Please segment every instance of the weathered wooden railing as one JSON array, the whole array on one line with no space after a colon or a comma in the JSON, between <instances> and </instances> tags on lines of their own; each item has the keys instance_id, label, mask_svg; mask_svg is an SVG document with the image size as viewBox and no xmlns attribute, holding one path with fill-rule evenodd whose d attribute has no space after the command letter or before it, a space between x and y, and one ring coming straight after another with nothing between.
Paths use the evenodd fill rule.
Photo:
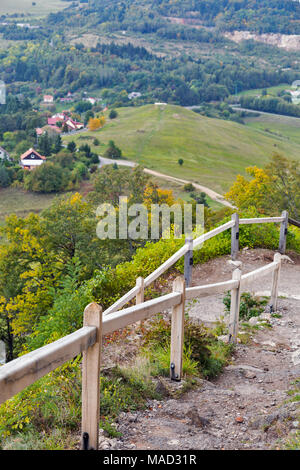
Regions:
<instances>
[{"instance_id":1,"label":"weathered wooden railing","mask_svg":"<svg viewBox=\"0 0 300 470\"><path fill-rule=\"evenodd\" d=\"M101 355L102 336L133 323L144 320L164 310L172 308L171 351L170 363L171 379L180 380L182 372L182 358L184 327L184 307L185 299L200 297L231 291L231 303L229 329L229 341L235 342L237 338L240 298L241 290L254 280L271 272L273 276L271 295L271 303L275 311L277 306L278 281L280 268L280 253L276 254L273 263L243 276L240 270L234 270L232 280L209 285L184 288L190 283L192 270L193 250L202 243L230 228L231 228L231 255L234 260L239 250L239 225L252 223L281 223L279 251L284 254L285 249L288 219L288 215L285 210L280 217L240 219L237 214L232 214L232 220L193 240L188 239L182 247L145 279L138 278L135 286L127 293L104 312L105 316L102 320L102 308L94 303L87 306L84 313L83 327L72 334L12 361L0 367L0 404L45 375L79 354L83 353L82 372L82 449L98 448L98 434L100 395L99 382ZM183 256L185 256L185 279L177 278L174 282L172 293L144 302L144 289L176 263ZM120 310L127 303L136 296L136 305Z\"/></svg>"},{"instance_id":2,"label":"weathered wooden railing","mask_svg":"<svg viewBox=\"0 0 300 470\"><path fill-rule=\"evenodd\" d=\"M278 287L278 282L281 260L281 256L278 252L274 257L274 262L242 276L240 269L234 270L232 280L209 285L186 288L184 277L177 277L173 284L173 292L113 313L102 319L102 308L95 303L90 304L85 308L83 327L75 332L65 337L10 362L0 368L0 404L36 381L40 378L79 354L83 353L82 370L82 449L98 449L98 444L100 409L100 372L102 336L129 325L147 319L156 314L172 308L171 326L170 377L174 380L181 380L184 331L184 317L185 301L194 298L207 296L231 290L231 302L228 340L235 343L237 339L241 291L253 281L272 272L273 276L271 295L271 302L275 311L277 305Z\"/></svg>"},{"instance_id":3,"label":"weathered wooden railing","mask_svg":"<svg viewBox=\"0 0 300 470\"><path fill-rule=\"evenodd\" d=\"M120 309L135 297L138 303L143 296L145 288L149 286L153 282L169 269L183 256L185 257L184 264L184 275L187 287L191 284L191 279L193 260L193 250L201 244L228 229L231 229L231 256L234 261L239 251L239 226L245 224L277 223L281 223L279 245L279 253L285 254L288 219L288 215L287 211L283 211L281 217L267 217L259 218L239 219L238 213L232 214L232 220L200 236L194 240L187 238L185 244L167 260L143 280L138 279L135 286L107 309L104 312L104 316L108 315Z\"/></svg>"}]
</instances>

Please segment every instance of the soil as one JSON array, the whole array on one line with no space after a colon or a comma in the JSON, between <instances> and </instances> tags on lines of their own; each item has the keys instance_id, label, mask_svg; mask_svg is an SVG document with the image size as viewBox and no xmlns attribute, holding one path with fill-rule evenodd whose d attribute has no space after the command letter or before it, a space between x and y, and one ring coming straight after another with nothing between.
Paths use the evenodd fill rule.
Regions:
<instances>
[{"instance_id":1,"label":"soil","mask_svg":"<svg viewBox=\"0 0 300 470\"><path fill-rule=\"evenodd\" d=\"M269 327L262 327L254 333L246 344L238 343L231 361L219 377L211 381L199 379L197 387L175 399L170 396L161 401L149 401L147 410L134 413L122 413L119 417L115 428L122 433L122 438L108 439L101 430L100 449L151 449L156 450L237 449L271 449L282 448L288 436L292 438L299 433L299 420L300 414L299 403L293 402L287 391L300 386L292 383L300 377L300 256L288 254L291 260L286 259L282 265L279 287L278 315L263 314L268 319ZM194 267L192 285L206 284L229 279L235 266L230 263L228 255ZM188 314L198 321L214 322L224 313L223 296L213 296L197 300L192 306L187 304ZM244 250L239 257L243 273L251 271L272 261L274 254L271 250ZM270 295L270 276L253 284L253 292ZM182 387L184 383L178 384L167 380L170 387ZM135 353L138 350L134 341L130 342ZM130 348L125 355L130 358Z\"/></svg>"}]
</instances>

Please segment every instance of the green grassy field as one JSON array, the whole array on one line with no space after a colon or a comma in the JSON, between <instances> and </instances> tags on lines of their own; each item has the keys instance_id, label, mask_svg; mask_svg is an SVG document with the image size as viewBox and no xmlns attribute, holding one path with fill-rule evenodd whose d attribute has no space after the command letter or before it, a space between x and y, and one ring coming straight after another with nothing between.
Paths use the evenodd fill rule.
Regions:
<instances>
[{"instance_id":1,"label":"green grassy field","mask_svg":"<svg viewBox=\"0 0 300 470\"><path fill-rule=\"evenodd\" d=\"M52 12L56 12L69 6L69 3L58 0L33 0L14 0L1 0L0 5L0 15L17 13L22 14L28 14L32 15L36 17L42 17ZM32 5L35 1L36 5Z\"/></svg>"},{"instance_id":2,"label":"green grassy field","mask_svg":"<svg viewBox=\"0 0 300 470\"><path fill-rule=\"evenodd\" d=\"M35 212L37 213L49 206L55 195L41 194L37 194L28 192L20 189L9 187L10 188L0 189L0 224L4 222L6 216L12 213L14 213L21 217L28 215L31 212Z\"/></svg>"},{"instance_id":3,"label":"green grassy field","mask_svg":"<svg viewBox=\"0 0 300 470\"><path fill-rule=\"evenodd\" d=\"M267 91L268 95L277 96L277 94L278 92L283 90L290 89L291 88L291 84L282 84L272 87L265 88ZM262 93L262 88L258 89L254 89L245 91L238 93L238 96L260 96Z\"/></svg>"},{"instance_id":4,"label":"green grassy field","mask_svg":"<svg viewBox=\"0 0 300 470\"><path fill-rule=\"evenodd\" d=\"M272 115L261 115L256 117L248 117L245 119L246 125L263 133L266 135L271 135L276 136L286 142L294 142L300 145L300 119L295 118L286 116Z\"/></svg>"},{"instance_id":5,"label":"green grassy field","mask_svg":"<svg viewBox=\"0 0 300 470\"><path fill-rule=\"evenodd\" d=\"M178 106L162 106L149 105L137 108L120 108L118 118L111 121L107 118L107 124L99 131L90 132L64 137L65 142L75 140L78 146L87 143L99 154L103 154L109 140L113 140L122 150L125 158L136 161L144 166L170 175L197 182L222 193L229 188L238 173L245 174L245 167L252 165L264 166L275 151L294 158L300 159L300 143L285 139L280 136L269 134L260 130L232 122L204 117ZM102 146L94 147L92 143L95 136L101 141ZM185 161L181 167L177 162L181 157Z\"/></svg>"}]
</instances>

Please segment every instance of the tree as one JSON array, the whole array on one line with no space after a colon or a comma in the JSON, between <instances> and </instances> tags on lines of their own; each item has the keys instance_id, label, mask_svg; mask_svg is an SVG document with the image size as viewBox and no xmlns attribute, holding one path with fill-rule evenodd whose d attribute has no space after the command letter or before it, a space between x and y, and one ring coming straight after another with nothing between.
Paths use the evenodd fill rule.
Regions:
<instances>
[{"instance_id":1,"label":"tree","mask_svg":"<svg viewBox=\"0 0 300 470\"><path fill-rule=\"evenodd\" d=\"M183 165L184 161L184 160L180 158L179 160L178 158L178 163L181 167Z\"/></svg>"},{"instance_id":2,"label":"tree","mask_svg":"<svg viewBox=\"0 0 300 470\"><path fill-rule=\"evenodd\" d=\"M275 154L270 162L265 169L261 169L255 166L247 168L246 171L253 179L247 180L244 176L238 175L236 181L226 194L225 197L241 210L254 207L261 213L278 215L284 210L288 210L291 217L295 217L298 221L300 217L300 165L298 161L290 160L285 158L279 154Z\"/></svg>"},{"instance_id":3,"label":"tree","mask_svg":"<svg viewBox=\"0 0 300 470\"><path fill-rule=\"evenodd\" d=\"M76 150L76 143L74 141L70 141L67 146L67 149L72 153L74 153Z\"/></svg>"},{"instance_id":4,"label":"tree","mask_svg":"<svg viewBox=\"0 0 300 470\"><path fill-rule=\"evenodd\" d=\"M104 155L106 158L117 159L122 157L122 152L115 144L113 140L109 141L109 145Z\"/></svg>"},{"instance_id":5,"label":"tree","mask_svg":"<svg viewBox=\"0 0 300 470\"><path fill-rule=\"evenodd\" d=\"M30 172L26 175L24 184L25 188L34 192L47 193L55 192L59 192L63 190L67 187L69 178L68 170L64 169L58 165L50 162L46 162L41 165L34 170Z\"/></svg>"},{"instance_id":6,"label":"tree","mask_svg":"<svg viewBox=\"0 0 300 470\"><path fill-rule=\"evenodd\" d=\"M96 236L96 217L91 204L84 201L82 196L78 193L68 196L55 199L50 207L42 212L42 226L46 239L46 243L55 255L57 262L63 263L64 266L76 256L82 265L81 277L90 276L95 268L101 266L101 242Z\"/></svg>"},{"instance_id":7,"label":"tree","mask_svg":"<svg viewBox=\"0 0 300 470\"><path fill-rule=\"evenodd\" d=\"M39 145L39 149L40 153L44 156L50 156L51 154L52 149L51 140L49 137L48 133L47 132L41 136L38 143Z\"/></svg>"},{"instance_id":8,"label":"tree","mask_svg":"<svg viewBox=\"0 0 300 470\"><path fill-rule=\"evenodd\" d=\"M112 109L109 114L109 118L111 119L115 119L118 115L117 111L114 109Z\"/></svg>"},{"instance_id":9,"label":"tree","mask_svg":"<svg viewBox=\"0 0 300 470\"><path fill-rule=\"evenodd\" d=\"M0 164L0 188L4 188L10 185L11 181L9 174L9 173L5 167L6 166Z\"/></svg>"},{"instance_id":10,"label":"tree","mask_svg":"<svg viewBox=\"0 0 300 470\"><path fill-rule=\"evenodd\" d=\"M52 302L50 292L51 287L55 285L57 277L55 273L58 265L53 262L52 255L46 243L41 229L39 215L31 214L26 218L19 218L14 215L8 217L4 226L1 230L1 236L5 237L5 244L0 244L0 339L6 343L6 361L11 360L17 356L24 338L24 333L30 332L36 319L48 309Z\"/></svg>"},{"instance_id":11,"label":"tree","mask_svg":"<svg viewBox=\"0 0 300 470\"><path fill-rule=\"evenodd\" d=\"M53 147L54 153L59 153L62 148L62 140L60 134L59 134L55 137Z\"/></svg>"},{"instance_id":12,"label":"tree","mask_svg":"<svg viewBox=\"0 0 300 470\"><path fill-rule=\"evenodd\" d=\"M99 118L90 118L88 122L88 127L90 131L98 130L101 126L101 123Z\"/></svg>"}]
</instances>

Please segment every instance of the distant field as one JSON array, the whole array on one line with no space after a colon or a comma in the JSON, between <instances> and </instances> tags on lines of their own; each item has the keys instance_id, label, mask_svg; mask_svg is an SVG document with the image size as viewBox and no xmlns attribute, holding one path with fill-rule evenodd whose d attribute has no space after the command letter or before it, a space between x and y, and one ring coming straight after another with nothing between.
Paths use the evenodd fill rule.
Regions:
<instances>
[{"instance_id":1,"label":"distant field","mask_svg":"<svg viewBox=\"0 0 300 470\"><path fill-rule=\"evenodd\" d=\"M291 84L283 84L272 87L267 87L263 89L266 89L269 95L272 95L276 96L278 92L283 90L291 88ZM263 88L259 88L261 89L254 89L245 91L238 93L238 96L254 96L261 95Z\"/></svg>"},{"instance_id":2,"label":"distant field","mask_svg":"<svg viewBox=\"0 0 300 470\"><path fill-rule=\"evenodd\" d=\"M69 2L64 2L60 0L34 0L36 4L34 7L32 4L33 0L0 0L0 15L7 14L19 13L30 14L39 17L45 16L50 13L58 11L65 8L69 6Z\"/></svg>"},{"instance_id":3,"label":"distant field","mask_svg":"<svg viewBox=\"0 0 300 470\"><path fill-rule=\"evenodd\" d=\"M256 117L250 117L245 119L246 125L254 129L258 130L266 135L271 135L276 136L286 142L294 142L300 145L300 119L295 118L286 116L266 115L267 114Z\"/></svg>"},{"instance_id":4,"label":"distant field","mask_svg":"<svg viewBox=\"0 0 300 470\"><path fill-rule=\"evenodd\" d=\"M113 140L122 150L125 157L140 163L144 166L167 174L202 184L216 191L223 193L228 189L235 179L238 173L245 174L245 167L252 165L264 166L274 152L279 152L289 157L300 159L300 143L232 122L204 117L182 107L169 105L165 107L161 106L148 105L143 107L133 108L122 108L118 110L119 116L115 119L107 122L103 129L65 137L65 142L75 140L79 146L86 142L100 155L104 153L108 140ZM93 137L100 139L102 145L97 147L93 146ZM185 161L181 167L177 162L181 157Z\"/></svg>"},{"instance_id":5,"label":"distant field","mask_svg":"<svg viewBox=\"0 0 300 470\"><path fill-rule=\"evenodd\" d=\"M0 225L8 214L14 213L21 217L28 215L31 212L39 212L49 206L55 195L48 195L31 193L23 190L9 187L11 188L0 189Z\"/></svg>"}]
</instances>

